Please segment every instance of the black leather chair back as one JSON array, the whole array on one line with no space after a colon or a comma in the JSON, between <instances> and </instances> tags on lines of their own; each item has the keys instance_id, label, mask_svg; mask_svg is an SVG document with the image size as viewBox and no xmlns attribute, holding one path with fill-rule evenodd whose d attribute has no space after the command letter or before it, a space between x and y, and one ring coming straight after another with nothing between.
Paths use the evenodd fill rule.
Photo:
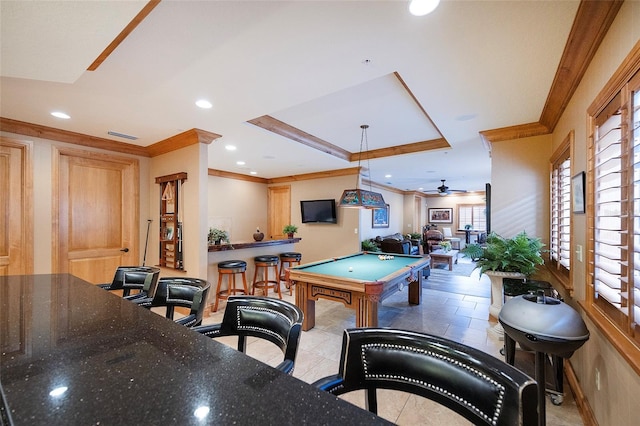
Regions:
<instances>
[{"instance_id":1,"label":"black leather chair back","mask_svg":"<svg viewBox=\"0 0 640 426\"><path fill-rule=\"evenodd\" d=\"M160 269L156 267L138 266L121 266L116 269L114 277L111 283L105 284L99 284L100 287L109 290L123 290L123 297L135 296L138 297L153 297L157 288L157 284L159 277ZM137 289L138 293L133 295L130 292Z\"/></svg>"},{"instance_id":2,"label":"black leather chair back","mask_svg":"<svg viewBox=\"0 0 640 426\"><path fill-rule=\"evenodd\" d=\"M207 297L210 286L208 281L196 278L176 277L163 277L158 280L157 289L154 298L138 299L133 301L147 308L160 307L166 307L165 317L171 319L176 322L189 327L197 326L201 324L206 306ZM174 315L175 307L184 307L190 310L189 314L184 317L174 320Z\"/></svg>"},{"instance_id":3,"label":"black leather chair back","mask_svg":"<svg viewBox=\"0 0 640 426\"><path fill-rule=\"evenodd\" d=\"M345 329L339 370L338 374L320 379L314 383L317 387L337 395L361 389L367 390L367 408L377 414L376 389L391 389L419 395L442 404L463 416L475 424L502 425L536 425L538 417L537 410L537 383L527 375L487 353L447 339L409 331L371 328Z\"/></svg>"},{"instance_id":4,"label":"black leather chair back","mask_svg":"<svg viewBox=\"0 0 640 426\"><path fill-rule=\"evenodd\" d=\"M276 368L289 374L293 372L301 331L303 313L298 307L286 301L263 297L241 296L230 296L226 305L222 323L213 325L207 325L193 328L197 331L212 338L227 336L238 336L238 350L246 353L246 338L250 336L267 340L277 345L283 351L284 359Z\"/></svg>"}]
</instances>

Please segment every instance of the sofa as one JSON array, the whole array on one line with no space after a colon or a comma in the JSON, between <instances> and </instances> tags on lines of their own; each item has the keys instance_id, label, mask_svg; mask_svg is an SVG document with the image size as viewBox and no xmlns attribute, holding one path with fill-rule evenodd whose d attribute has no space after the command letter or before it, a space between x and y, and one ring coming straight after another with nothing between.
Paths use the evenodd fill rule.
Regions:
<instances>
[{"instance_id":1,"label":"sofa","mask_svg":"<svg viewBox=\"0 0 640 426\"><path fill-rule=\"evenodd\" d=\"M416 255L420 255L420 249L419 242L409 239L399 233L395 233L387 236L379 236L375 238L375 242L382 252L389 253Z\"/></svg>"}]
</instances>

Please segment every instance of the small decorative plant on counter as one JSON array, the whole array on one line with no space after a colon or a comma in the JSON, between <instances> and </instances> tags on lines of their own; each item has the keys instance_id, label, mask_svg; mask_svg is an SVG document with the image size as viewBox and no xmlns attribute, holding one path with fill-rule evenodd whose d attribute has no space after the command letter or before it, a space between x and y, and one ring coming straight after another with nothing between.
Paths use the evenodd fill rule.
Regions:
<instances>
[{"instance_id":1,"label":"small decorative plant on counter","mask_svg":"<svg viewBox=\"0 0 640 426\"><path fill-rule=\"evenodd\" d=\"M443 251L446 252L450 251L451 249L451 243L452 242L444 240L446 241L441 241L439 244Z\"/></svg>"},{"instance_id":2,"label":"small decorative plant on counter","mask_svg":"<svg viewBox=\"0 0 640 426\"><path fill-rule=\"evenodd\" d=\"M208 243L218 245L223 241L229 242L229 236L227 232L227 231L222 230L215 228L209 228L208 237Z\"/></svg>"},{"instance_id":3,"label":"small decorative plant on counter","mask_svg":"<svg viewBox=\"0 0 640 426\"><path fill-rule=\"evenodd\" d=\"M288 236L289 239L294 238L294 234L298 231L298 227L294 225L290 224L287 224L283 229L282 233Z\"/></svg>"}]
</instances>

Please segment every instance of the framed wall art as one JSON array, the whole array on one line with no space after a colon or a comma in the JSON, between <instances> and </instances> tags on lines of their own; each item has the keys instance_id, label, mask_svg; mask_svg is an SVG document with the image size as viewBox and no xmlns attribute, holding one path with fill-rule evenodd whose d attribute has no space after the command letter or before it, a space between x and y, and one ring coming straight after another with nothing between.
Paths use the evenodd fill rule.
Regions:
<instances>
[{"instance_id":1,"label":"framed wall art","mask_svg":"<svg viewBox=\"0 0 640 426\"><path fill-rule=\"evenodd\" d=\"M453 223L453 208L428 208L428 218L430 223Z\"/></svg>"},{"instance_id":2,"label":"framed wall art","mask_svg":"<svg viewBox=\"0 0 640 426\"><path fill-rule=\"evenodd\" d=\"M387 203L386 208L376 208L372 210L372 228L389 228L389 205Z\"/></svg>"},{"instance_id":3,"label":"framed wall art","mask_svg":"<svg viewBox=\"0 0 640 426\"><path fill-rule=\"evenodd\" d=\"M571 181L571 189L572 193L571 197L572 205L572 213L585 213L585 172L580 172L573 177Z\"/></svg>"}]
</instances>

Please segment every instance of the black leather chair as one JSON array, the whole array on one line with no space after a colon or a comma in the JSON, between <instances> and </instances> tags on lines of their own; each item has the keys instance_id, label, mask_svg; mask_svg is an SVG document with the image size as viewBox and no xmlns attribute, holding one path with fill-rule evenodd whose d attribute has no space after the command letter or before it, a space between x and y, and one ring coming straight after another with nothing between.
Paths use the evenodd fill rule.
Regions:
<instances>
[{"instance_id":1,"label":"black leather chair","mask_svg":"<svg viewBox=\"0 0 640 426\"><path fill-rule=\"evenodd\" d=\"M210 287L210 283L205 280L194 278L172 277L163 277L158 280L157 290L154 297L150 297L133 299L133 302L150 309L156 307L166 307L165 317L190 328L201 324L206 306L207 297ZM176 307L180 307L189 308L189 314L181 318L174 320L174 312Z\"/></svg>"},{"instance_id":2,"label":"black leather chair","mask_svg":"<svg viewBox=\"0 0 640 426\"><path fill-rule=\"evenodd\" d=\"M301 331L303 312L296 306L283 300L264 297L242 296L230 296L227 301L222 323L218 324L195 327L192 329L212 338L227 336L238 336L238 351L246 352L246 339L250 336L267 340L277 345L283 353L285 359L275 367L288 374L293 373Z\"/></svg>"},{"instance_id":3,"label":"black leather chair","mask_svg":"<svg viewBox=\"0 0 640 426\"><path fill-rule=\"evenodd\" d=\"M155 295L160 272L160 268L143 266L119 266L116 270L112 283L98 284L99 287L109 291L123 291L123 297L129 299L133 298L152 297ZM132 290L137 292L132 295Z\"/></svg>"},{"instance_id":4,"label":"black leather chair","mask_svg":"<svg viewBox=\"0 0 640 426\"><path fill-rule=\"evenodd\" d=\"M536 425L538 421L537 406L537 382L519 370L484 352L444 338L409 331L374 328L345 329L338 374L326 377L315 382L315 386L336 395L364 389L367 395L367 410L377 414L376 389L389 389L416 394L437 402L460 414L475 424L500 425Z\"/></svg>"}]
</instances>

